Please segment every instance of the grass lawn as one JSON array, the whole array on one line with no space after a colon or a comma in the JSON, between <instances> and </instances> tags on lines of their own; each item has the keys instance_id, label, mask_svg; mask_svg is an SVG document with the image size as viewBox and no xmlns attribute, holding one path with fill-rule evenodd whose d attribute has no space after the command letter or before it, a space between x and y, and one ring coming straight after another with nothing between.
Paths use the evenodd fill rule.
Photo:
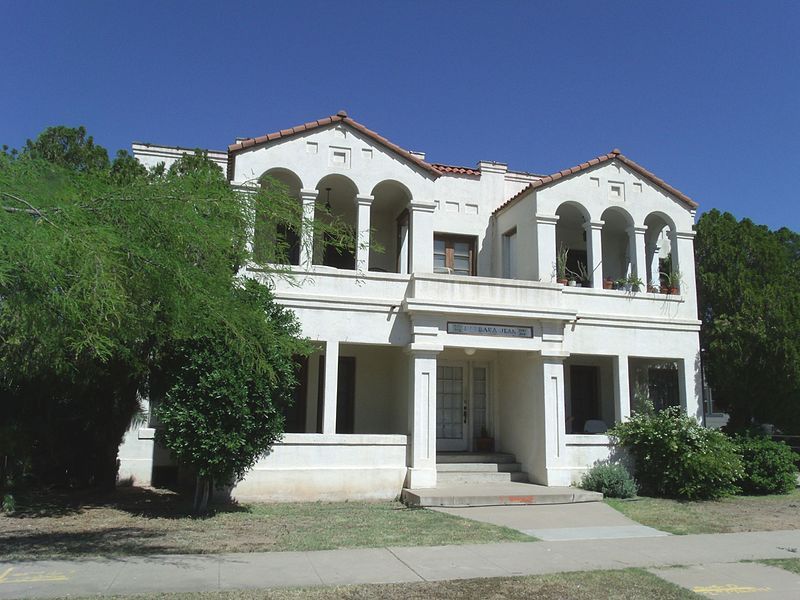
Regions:
<instances>
[{"instance_id":1,"label":"grass lawn","mask_svg":"<svg viewBox=\"0 0 800 600\"><path fill-rule=\"evenodd\" d=\"M539 600L596 600L600 598L611 600L673 600L698 599L702 597L663 580L639 568L614 571L594 571L523 577L474 579L449 581L394 584L379 584L293 589L270 589L217 592L147 595L123 597L140 600L160 599L169 600L254 600L258 599L277 600L357 600L380 599L427 600L431 598L458 600L465 598L489 598L493 600L535 598Z\"/></svg>"},{"instance_id":2,"label":"grass lawn","mask_svg":"<svg viewBox=\"0 0 800 600\"><path fill-rule=\"evenodd\" d=\"M800 529L800 489L786 495L762 496L738 496L715 501L699 501L693 502L651 498L642 498L631 500L605 499L607 503L630 518L642 524L675 534L729 533L736 532Z\"/></svg>"},{"instance_id":3,"label":"grass lawn","mask_svg":"<svg viewBox=\"0 0 800 600\"><path fill-rule=\"evenodd\" d=\"M781 568L800 575L800 559L765 559L757 561L758 562L768 565Z\"/></svg>"},{"instance_id":4,"label":"grass lawn","mask_svg":"<svg viewBox=\"0 0 800 600\"><path fill-rule=\"evenodd\" d=\"M423 509L410 509L398 502L368 503L364 502L275 504L246 504L220 507L214 515L204 518L189 517L187 500L171 492L132 488L121 488L111 495L89 497L85 494L39 494L19 498L15 515L0 514L0 557L6 560L20 560L162 553L213 553L333 549L337 548L460 544L506 541L531 541L535 539L514 530Z\"/></svg>"}]
</instances>

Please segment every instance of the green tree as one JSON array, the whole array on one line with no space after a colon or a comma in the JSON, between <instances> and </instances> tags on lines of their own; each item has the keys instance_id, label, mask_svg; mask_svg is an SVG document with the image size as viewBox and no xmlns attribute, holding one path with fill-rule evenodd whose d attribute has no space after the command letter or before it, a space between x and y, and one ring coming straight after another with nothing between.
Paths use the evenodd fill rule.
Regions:
<instances>
[{"instance_id":1,"label":"green tree","mask_svg":"<svg viewBox=\"0 0 800 600\"><path fill-rule=\"evenodd\" d=\"M705 351L704 366L717 401L731 414L730 428L736 430L747 429L753 422L774 424L787 431L800 432L800 236L787 229L772 231L747 219L738 221L730 214L712 210L702 216L697 225L696 250L699 306L702 323L701 344Z\"/></svg>"},{"instance_id":2,"label":"green tree","mask_svg":"<svg viewBox=\"0 0 800 600\"><path fill-rule=\"evenodd\" d=\"M117 449L132 416L139 410L139 397L149 394L150 381L166 368L165 356L200 340L213 339L253 373L271 373L276 354L258 337L263 330L264 308L233 293L242 286L241 266L254 263L246 239L254 224L254 207L269 214L272 225L300 230L294 198L274 194L266 201L262 192L247 195L231 188L220 169L201 154L185 156L166 172L145 176L128 157L118 156L114 169L102 166L105 150L95 145L80 127L74 135L59 127L49 129L18 154L0 153L0 340L0 391L8 400L8 418L25 425L14 433L31 454L21 460L39 480L55 484L114 486ZM282 273L270 264L282 261L281 244L275 244L260 256L261 280L268 282ZM294 333L289 329L285 344L294 344ZM338 231L336 221L319 226Z\"/></svg>"},{"instance_id":3,"label":"green tree","mask_svg":"<svg viewBox=\"0 0 800 600\"><path fill-rule=\"evenodd\" d=\"M225 339L210 332L202 337L178 342L165 351L161 369L163 395L159 395L155 411L159 426L157 438L179 463L192 468L198 474L194 509L199 513L206 512L209 495L215 485L224 486L240 481L263 452L279 439L283 431L283 409L290 405L295 384L295 356L306 353L309 347L299 338L299 326L292 312L276 304L268 288L249 280L243 287L232 290L231 303L247 303L259 317L253 320L251 333L269 359L266 370L254 368Z\"/></svg>"},{"instance_id":4,"label":"green tree","mask_svg":"<svg viewBox=\"0 0 800 600\"><path fill-rule=\"evenodd\" d=\"M54 126L46 129L33 141L28 139L22 153L32 158L37 158L77 171L101 171L109 168L109 159L106 149L95 144L92 136L88 136L84 126L74 128L63 126Z\"/></svg>"}]
</instances>

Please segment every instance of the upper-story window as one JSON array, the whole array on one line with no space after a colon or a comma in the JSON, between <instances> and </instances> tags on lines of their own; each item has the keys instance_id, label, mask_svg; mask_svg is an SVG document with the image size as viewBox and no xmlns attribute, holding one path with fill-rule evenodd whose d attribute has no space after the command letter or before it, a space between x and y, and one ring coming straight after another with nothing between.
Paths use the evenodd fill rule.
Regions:
<instances>
[{"instance_id":1,"label":"upper-story window","mask_svg":"<svg viewBox=\"0 0 800 600\"><path fill-rule=\"evenodd\" d=\"M436 233L434 237L434 273L448 273L462 275L475 275L475 237L441 234Z\"/></svg>"}]
</instances>

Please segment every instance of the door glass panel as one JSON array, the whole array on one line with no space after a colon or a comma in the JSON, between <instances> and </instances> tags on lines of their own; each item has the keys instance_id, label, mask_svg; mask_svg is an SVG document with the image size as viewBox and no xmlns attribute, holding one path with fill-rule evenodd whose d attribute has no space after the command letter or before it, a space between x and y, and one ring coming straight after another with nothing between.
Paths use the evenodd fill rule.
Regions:
<instances>
[{"instance_id":1,"label":"door glass panel","mask_svg":"<svg viewBox=\"0 0 800 600\"><path fill-rule=\"evenodd\" d=\"M484 428L488 430L487 409L487 369L484 367L473 367L473 437L480 437Z\"/></svg>"},{"instance_id":2,"label":"door glass panel","mask_svg":"<svg viewBox=\"0 0 800 600\"><path fill-rule=\"evenodd\" d=\"M461 439L463 435L463 367L437 366L437 437L441 439Z\"/></svg>"}]
</instances>

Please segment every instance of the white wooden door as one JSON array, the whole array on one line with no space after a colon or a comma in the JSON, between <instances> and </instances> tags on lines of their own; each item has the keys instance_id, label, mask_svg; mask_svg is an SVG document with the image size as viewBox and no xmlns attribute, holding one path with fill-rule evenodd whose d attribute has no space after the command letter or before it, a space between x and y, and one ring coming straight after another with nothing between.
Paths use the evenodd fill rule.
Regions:
<instances>
[{"instance_id":1,"label":"white wooden door","mask_svg":"<svg viewBox=\"0 0 800 600\"><path fill-rule=\"evenodd\" d=\"M467 406L466 381L467 365L463 362L448 362L440 361L437 367L436 410L437 450L442 451L466 451L468 447L467 426Z\"/></svg>"}]
</instances>

